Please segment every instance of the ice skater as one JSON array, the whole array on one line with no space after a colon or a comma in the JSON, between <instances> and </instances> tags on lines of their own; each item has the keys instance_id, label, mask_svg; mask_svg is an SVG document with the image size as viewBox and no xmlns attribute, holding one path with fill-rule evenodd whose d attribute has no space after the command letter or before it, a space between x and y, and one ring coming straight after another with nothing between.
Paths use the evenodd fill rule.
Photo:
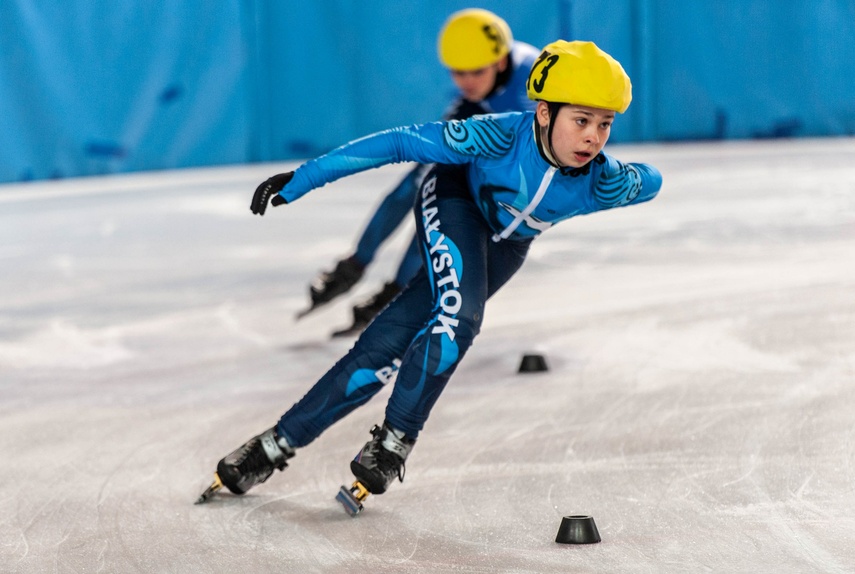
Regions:
<instances>
[{"instance_id":1,"label":"ice skater","mask_svg":"<svg viewBox=\"0 0 855 574\"><path fill-rule=\"evenodd\" d=\"M337 421L372 398L385 384L394 384L382 424L371 429L372 436L350 464L356 481L349 491L344 486L338 498L350 513L358 512L367 493L382 494L396 478L402 480L405 463L437 399L481 328L486 302L522 265L532 240L557 222L579 215L648 201L657 195L662 179L656 168L642 163L624 163L602 152L616 114L625 112L631 101L631 82L621 65L591 42L559 40L543 48L528 77L527 94L537 104L534 112L481 115L462 121L456 120L396 128L353 141L290 172L275 175L258 186L251 201L251 212L263 216L268 206L291 203L313 189L355 172L394 162L412 161L435 165L422 182L414 207L422 264L415 278L366 328L350 350L273 426L218 461L216 481L199 500L204 501L221 485L240 495L262 482Z\"/></svg>"},{"instance_id":2,"label":"ice skater","mask_svg":"<svg viewBox=\"0 0 855 574\"><path fill-rule=\"evenodd\" d=\"M509 25L494 13L481 9L467 9L454 13L447 19L438 36L438 53L440 61L448 69L459 94L444 113L444 120L465 119L475 114L534 110L535 103L527 97L525 84L532 65L540 51L529 44L514 40ZM347 292L359 282L381 246L391 235L411 210L421 180L430 166L420 165L411 170L397 186L383 199L365 227L352 254L339 260L331 270L322 272L313 280L309 288L311 302L309 312ZM345 336L359 333L403 288L415 275L421 263L415 235L400 262L394 279L385 282L381 289L352 308L352 326L334 332L332 336Z\"/></svg>"}]
</instances>

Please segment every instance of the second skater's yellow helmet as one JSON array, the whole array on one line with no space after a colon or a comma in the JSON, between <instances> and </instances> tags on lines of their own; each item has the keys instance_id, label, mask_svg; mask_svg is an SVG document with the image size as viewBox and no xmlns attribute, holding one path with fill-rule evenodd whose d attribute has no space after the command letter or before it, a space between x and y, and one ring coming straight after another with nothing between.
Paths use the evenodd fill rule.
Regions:
<instances>
[{"instance_id":1,"label":"second skater's yellow helmet","mask_svg":"<svg viewBox=\"0 0 855 574\"><path fill-rule=\"evenodd\" d=\"M497 63L510 52L513 39L510 27L502 18L487 10L473 8L455 12L447 19L438 37L438 51L440 61L450 70L467 71L477 70Z\"/></svg>"}]
</instances>

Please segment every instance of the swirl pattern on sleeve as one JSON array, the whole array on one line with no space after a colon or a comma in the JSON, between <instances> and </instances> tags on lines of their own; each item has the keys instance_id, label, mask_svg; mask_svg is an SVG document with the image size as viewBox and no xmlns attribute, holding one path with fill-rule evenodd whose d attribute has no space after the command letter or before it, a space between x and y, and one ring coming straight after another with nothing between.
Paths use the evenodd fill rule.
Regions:
<instances>
[{"instance_id":1,"label":"swirl pattern on sleeve","mask_svg":"<svg viewBox=\"0 0 855 574\"><path fill-rule=\"evenodd\" d=\"M456 152L466 155L476 155L491 158L497 158L507 153L511 148L514 142L514 133L510 131L505 131L499 123L489 116L476 116L480 121L449 121L446 125L444 131L444 138L447 145Z\"/></svg>"}]
</instances>

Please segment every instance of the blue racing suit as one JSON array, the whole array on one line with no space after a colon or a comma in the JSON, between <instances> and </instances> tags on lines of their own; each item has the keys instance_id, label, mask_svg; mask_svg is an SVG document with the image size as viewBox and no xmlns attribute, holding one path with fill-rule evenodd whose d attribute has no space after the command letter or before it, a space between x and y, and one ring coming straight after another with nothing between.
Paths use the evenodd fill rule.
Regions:
<instances>
[{"instance_id":1,"label":"blue racing suit","mask_svg":"<svg viewBox=\"0 0 855 574\"><path fill-rule=\"evenodd\" d=\"M374 396L387 382L396 381L385 412L389 424L416 439L448 380L480 330L486 301L521 267L532 239L562 219L651 200L661 187L661 175L654 167L644 164L623 163L602 152L582 168L556 168L543 159L534 134L533 112L476 116L464 121L437 122L393 129L359 139L302 165L279 194L290 203L311 190L350 174L394 162L412 161L439 164L424 178L414 208L423 266L404 291L368 326L351 349L311 390L279 419L278 430L295 447L305 446L333 423Z\"/></svg>"},{"instance_id":2,"label":"blue racing suit","mask_svg":"<svg viewBox=\"0 0 855 574\"><path fill-rule=\"evenodd\" d=\"M527 97L526 82L530 70L540 51L528 44L518 41L513 44L510 56L510 67L505 81L483 100L479 102L471 102L459 97L449 106L444 115L444 120L465 119L476 114L534 110L535 103ZM370 219L358 241L354 256L364 267L370 264L380 246L394 231L412 208L418 185L429 167L421 165L411 170L399 184L386 195ZM414 239L410 244L398 267L395 282L401 289L414 276L421 263Z\"/></svg>"}]
</instances>

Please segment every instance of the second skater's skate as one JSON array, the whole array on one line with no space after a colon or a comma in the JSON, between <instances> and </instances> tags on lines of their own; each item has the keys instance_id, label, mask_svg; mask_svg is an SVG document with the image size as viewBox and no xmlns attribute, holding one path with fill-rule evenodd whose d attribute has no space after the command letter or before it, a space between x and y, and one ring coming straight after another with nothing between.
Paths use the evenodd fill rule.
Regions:
<instances>
[{"instance_id":1,"label":"second skater's skate","mask_svg":"<svg viewBox=\"0 0 855 574\"><path fill-rule=\"evenodd\" d=\"M311 302L310 306L297 314L297 319L304 317L318 308L328 303L337 297L350 290L362 277L365 271L365 266L358 261L353 255L337 262L336 266L333 270L320 273L312 282L309 289Z\"/></svg>"},{"instance_id":2,"label":"second skater's skate","mask_svg":"<svg viewBox=\"0 0 855 574\"><path fill-rule=\"evenodd\" d=\"M371 297L353 307L353 321L352 325L343 329L336 331L331 336L335 338L360 334L380 312L401 292L401 288L393 281L385 284L381 290Z\"/></svg>"}]
</instances>

